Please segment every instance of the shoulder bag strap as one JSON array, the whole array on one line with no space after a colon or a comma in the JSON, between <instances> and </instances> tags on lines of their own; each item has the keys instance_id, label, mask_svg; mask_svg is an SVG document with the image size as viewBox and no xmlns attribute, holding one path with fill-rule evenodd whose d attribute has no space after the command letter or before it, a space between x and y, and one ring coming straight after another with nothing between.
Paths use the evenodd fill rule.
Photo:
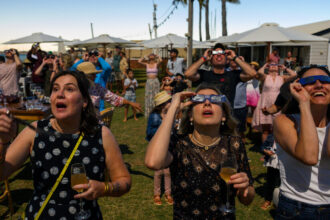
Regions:
<instances>
[{"instance_id":1,"label":"shoulder bag strap","mask_svg":"<svg viewBox=\"0 0 330 220\"><path fill-rule=\"evenodd\" d=\"M69 165L72 160L74 155L80 144L83 138L84 134L83 132L82 132L72 152L65 165L56 181L51 190L47 196L41 207L38 212L34 220L38 220L43 211L51 197L55 191L63 177Z\"/></svg>"}]
</instances>

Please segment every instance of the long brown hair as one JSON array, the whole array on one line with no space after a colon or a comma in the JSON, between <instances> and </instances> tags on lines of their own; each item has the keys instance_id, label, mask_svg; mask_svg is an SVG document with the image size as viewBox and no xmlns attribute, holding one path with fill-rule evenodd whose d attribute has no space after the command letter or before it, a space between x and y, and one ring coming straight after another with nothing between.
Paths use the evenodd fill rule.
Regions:
<instances>
[{"instance_id":1,"label":"long brown hair","mask_svg":"<svg viewBox=\"0 0 330 220\"><path fill-rule=\"evenodd\" d=\"M232 113L231 108L229 102L225 102L220 104L223 111L223 113L226 118L226 120L223 125L220 126L220 130L221 134L226 135L230 135L237 136L238 134L236 128L238 123L236 119L232 116ZM193 124L190 123L190 118L192 111L193 105L190 105L183 110L183 116L180 124L179 133L183 135L185 135L189 134L193 132L194 128ZM196 93L200 91L201 90L207 89L211 89L215 91L219 95L221 95L221 92L220 92L215 84L207 83L201 83L196 89Z\"/></svg>"}]
</instances>

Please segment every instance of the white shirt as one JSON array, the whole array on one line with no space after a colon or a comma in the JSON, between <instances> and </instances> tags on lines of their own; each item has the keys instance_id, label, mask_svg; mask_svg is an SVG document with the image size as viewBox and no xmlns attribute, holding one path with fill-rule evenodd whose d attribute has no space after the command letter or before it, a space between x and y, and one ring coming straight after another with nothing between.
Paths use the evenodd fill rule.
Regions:
<instances>
[{"instance_id":1,"label":"white shirt","mask_svg":"<svg viewBox=\"0 0 330 220\"><path fill-rule=\"evenodd\" d=\"M138 83L136 79L135 78L132 80L128 78L126 78L124 82L124 86L128 86L131 82L134 84L135 82L135 87L134 89L134 85L131 85L126 89L126 93L131 94L135 94L135 88L139 87L138 86Z\"/></svg>"},{"instance_id":2,"label":"white shirt","mask_svg":"<svg viewBox=\"0 0 330 220\"><path fill-rule=\"evenodd\" d=\"M168 60L167 65L168 70L175 75L178 73L183 74L183 66L184 58L181 58L177 57L175 61L173 61L170 59Z\"/></svg>"},{"instance_id":3,"label":"white shirt","mask_svg":"<svg viewBox=\"0 0 330 220\"><path fill-rule=\"evenodd\" d=\"M314 205L330 204L330 159L327 155L326 150L326 135L328 132L330 122L326 127L322 128L317 128L317 132L319 141L319 156L318 162L315 166L310 166L306 165L294 158L286 152L277 144L277 153L279 161L280 174L281 178L281 184L280 188L281 192L284 196L294 200Z\"/></svg>"}]
</instances>

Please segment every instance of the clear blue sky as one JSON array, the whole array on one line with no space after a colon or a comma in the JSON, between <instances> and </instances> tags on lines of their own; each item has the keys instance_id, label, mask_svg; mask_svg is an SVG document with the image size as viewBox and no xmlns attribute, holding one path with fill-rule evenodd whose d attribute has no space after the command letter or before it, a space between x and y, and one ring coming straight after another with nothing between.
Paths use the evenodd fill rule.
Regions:
<instances>
[{"instance_id":1,"label":"clear blue sky","mask_svg":"<svg viewBox=\"0 0 330 220\"><path fill-rule=\"evenodd\" d=\"M148 23L152 24L153 0L80 0L58 0L54 1L44 0L9 0L1 2L0 39L0 43L28 35L35 32L42 32L56 36L61 36L66 39L71 40L77 38L81 40L91 38L90 21L94 23L94 36L106 33L115 37L119 37L130 40L137 39L149 39ZM257 27L263 23L268 22L277 22L280 26L287 27L310 23L330 19L330 0L278 0L274 1L256 0L241 0L241 4L227 4L227 17L228 33L230 34L242 32ZM167 22L158 29L158 36L170 33L174 33L183 36L187 31L187 24L186 20L188 13L188 6L179 5ZM217 37L221 35L221 2L218 0L210 0L210 21L213 37ZM159 24L164 19L173 0L154 0L158 6L157 15ZM199 9L197 0L194 0L194 39L198 39L198 13ZM205 38L204 25L203 19L203 39ZM214 28L215 24L216 19L216 28Z\"/></svg>"}]
</instances>

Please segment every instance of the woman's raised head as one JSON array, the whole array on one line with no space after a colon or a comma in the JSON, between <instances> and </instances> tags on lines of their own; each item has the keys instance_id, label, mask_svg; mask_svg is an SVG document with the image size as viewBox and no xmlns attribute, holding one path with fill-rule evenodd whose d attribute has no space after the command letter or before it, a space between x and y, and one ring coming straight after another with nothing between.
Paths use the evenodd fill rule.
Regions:
<instances>
[{"instance_id":1,"label":"woman's raised head","mask_svg":"<svg viewBox=\"0 0 330 220\"><path fill-rule=\"evenodd\" d=\"M201 83L196 89L196 96L192 98L193 104L186 108L184 111L183 117L180 129L180 132L185 134L193 132L194 126L206 126L219 127L222 134L236 134L236 131L235 131L237 124L236 120L232 117L230 105L225 96L221 94L216 85L207 83Z\"/></svg>"},{"instance_id":2,"label":"woman's raised head","mask_svg":"<svg viewBox=\"0 0 330 220\"><path fill-rule=\"evenodd\" d=\"M90 84L88 80L83 72L73 71L62 71L54 76L51 82L51 106L52 112L55 118L61 120L65 120L76 117L80 117L80 130L86 133L94 133L98 122L93 104L89 94L89 90Z\"/></svg>"}]
</instances>

